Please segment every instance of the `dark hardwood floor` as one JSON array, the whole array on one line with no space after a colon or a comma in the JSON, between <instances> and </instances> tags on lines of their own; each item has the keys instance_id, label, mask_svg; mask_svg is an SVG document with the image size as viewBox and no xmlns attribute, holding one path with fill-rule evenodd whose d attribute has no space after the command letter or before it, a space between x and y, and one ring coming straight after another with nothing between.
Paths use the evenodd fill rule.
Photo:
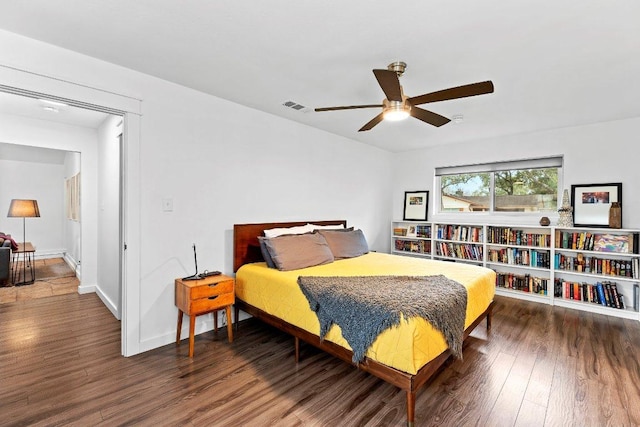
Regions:
<instances>
[{"instance_id":1,"label":"dark hardwood floor","mask_svg":"<svg viewBox=\"0 0 640 427\"><path fill-rule=\"evenodd\" d=\"M185 339L179 348L173 344L129 358L120 357L120 325L94 294L72 294L0 305L0 426L52 425L221 426L399 426L405 423L405 393L308 346L303 346L299 365L293 361L293 339L252 319L241 323L232 345L227 342L225 330L197 335L193 360L187 357L188 343ZM497 297L492 331L487 335L484 322L467 341L463 360L450 360L416 397L416 426L475 426L640 426L640 323L511 299Z\"/></svg>"}]
</instances>

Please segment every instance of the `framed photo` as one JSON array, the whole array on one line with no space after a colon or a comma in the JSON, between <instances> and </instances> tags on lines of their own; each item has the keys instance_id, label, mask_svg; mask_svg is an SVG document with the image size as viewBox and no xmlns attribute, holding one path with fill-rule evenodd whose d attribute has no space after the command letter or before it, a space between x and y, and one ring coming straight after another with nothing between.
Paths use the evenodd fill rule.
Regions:
<instances>
[{"instance_id":1,"label":"framed photo","mask_svg":"<svg viewBox=\"0 0 640 427\"><path fill-rule=\"evenodd\" d=\"M427 221L428 201L429 191L417 191L409 192L405 192L403 220Z\"/></svg>"},{"instance_id":2,"label":"framed photo","mask_svg":"<svg viewBox=\"0 0 640 427\"><path fill-rule=\"evenodd\" d=\"M66 214L67 219L75 221L80 221L80 173L77 174L65 180Z\"/></svg>"},{"instance_id":3,"label":"framed photo","mask_svg":"<svg viewBox=\"0 0 640 427\"><path fill-rule=\"evenodd\" d=\"M609 227L609 212L612 202L622 202L622 183L610 183L606 184L597 184L571 185L571 204L573 208L574 222L574 227Z\"/></svg>"},{"instance_id":4,"label":"framed photo","mask_svg":"<svg viewBox=\"0 0 640 427\"><path fill-rule=\"evenodd\" d=\"M406 238L407 237L417 237L416 225L409 225L407 228Z\"/></svg>"}]
</instances>

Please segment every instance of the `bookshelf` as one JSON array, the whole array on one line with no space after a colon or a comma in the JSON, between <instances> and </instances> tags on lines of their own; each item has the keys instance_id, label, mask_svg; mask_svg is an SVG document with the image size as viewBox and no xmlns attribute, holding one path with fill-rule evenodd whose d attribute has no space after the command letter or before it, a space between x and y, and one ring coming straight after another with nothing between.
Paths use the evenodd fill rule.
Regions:
<instances>
[{"instance_id":1,"label":"bookshelf","mask_svg":"<svg viewBox=\"0 0 640 427\"><path fill-rule=\"evenodd\" d=\"M554 277L554 303L557 305L633 319L638 319L639 266L638 241L639 234L637 230L617 229L567 228L555 228L553 273Z\"/></svg>"},{"instance_id":2,"label":"bookshelf","mask_svg":"<svg viewBox=\"0 0 640 427\"><path fill-rule=\"evenodd\" d=\"M395 254L406 255L431 258L432 250L432 241L431 236L432 224L428 222L398 221L392 223L391 252Z\"/></svg>"},{"instance_id":3,"label":"bookshelf","mask_svg":"<svg viewBox=\"0 0 640 427\"><path fill-rule=\"evenodd\" d=\"M547 226L435 222L393 221L392 227L391 253L481 265L496 271L496 294L516 298L640 321L640 230L633 229L586 228Z\"/></svg>"},{"instance_id":4,"label":"bookshelf","mask_svg":"<svg viewBox=\"0 0 640 427\"><path fill-rule=\"evenodd\" d=\"M435 247L434 258L439 259L460 261L480 265L484 264L484 241L485 227L481 225L471 224L435 223L434 226L435 233L434 238L434 245Z\"/></svg>"},{"instance_id":5,"label":"bookshelf","mask_svg":"<svg viewBox=\"0 0 640 427\"><path fill-rule=\"evenodd\" d=\"M549 287L551 280L550 268L552 239L550 227L516 226L504 226L488 225L487 230L487 259L486 266L495 270L497 274L496 282L496 294L527 299L550 304Z\"/></svg>"}]
</instances>

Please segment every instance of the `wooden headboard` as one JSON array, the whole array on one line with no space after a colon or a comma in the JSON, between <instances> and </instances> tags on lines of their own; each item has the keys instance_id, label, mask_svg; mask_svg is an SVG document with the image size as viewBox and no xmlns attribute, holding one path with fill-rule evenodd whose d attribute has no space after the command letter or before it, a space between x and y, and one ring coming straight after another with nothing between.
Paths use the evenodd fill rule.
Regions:
<instances>
[{"instance_id":1,"label":"wooden headboard","mask_svg":"<svg viewBox=\"0 0 640 427\"><path fill-rule=\"evenodd\" d=\"M306 225L308 223L320 225L342 225L346 227L346 220L331 220L327 221L309 221L287 222L258 223L248 224L234 224L234 249L233 268L235 273L243 264L264 261L261 253L258 236L263 236L263 231L267 229L276 228L281 228Z\"/></svg>"}]
</instances>

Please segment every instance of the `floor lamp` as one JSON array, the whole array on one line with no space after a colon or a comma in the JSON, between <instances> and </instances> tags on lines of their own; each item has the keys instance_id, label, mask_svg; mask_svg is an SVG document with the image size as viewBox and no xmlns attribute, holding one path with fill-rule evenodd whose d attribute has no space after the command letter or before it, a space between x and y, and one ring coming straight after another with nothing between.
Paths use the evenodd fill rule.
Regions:
<instances>
[{"instance_id":1,"label":"floor lamp","mask_svg":"<svg viewBox=\"0 0 640 427\"><path fill-rule=\"evenodd\" d=\"M23 262L23 282L19 283L15 283L15 285L22 284L29 284L35 281L33 265L33 261L30 254L29 258L31 262L31 282L26 282L26 265L27 261L26 242L26 217L40 217L40 214L37 201L36 200L16 199L12 199L7 217L23 217L23 244L22 248ZM18 262L20 253L18 253Z\"/></svg>"}]
</instances>

